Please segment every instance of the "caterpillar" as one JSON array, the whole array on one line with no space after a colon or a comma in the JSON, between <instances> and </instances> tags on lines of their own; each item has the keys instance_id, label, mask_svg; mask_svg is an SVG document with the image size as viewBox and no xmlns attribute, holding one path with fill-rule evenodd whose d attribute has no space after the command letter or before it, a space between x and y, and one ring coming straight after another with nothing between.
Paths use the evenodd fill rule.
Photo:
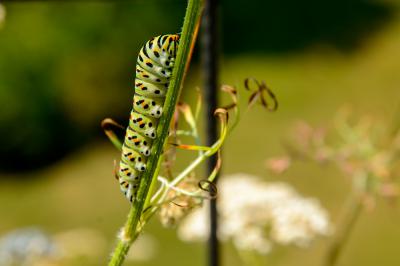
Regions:
<instances>
[{"instance_id":1,"label":"caterpillar","mask_svg":"<svg viewBox=\"0 0 400 266\"><path fill-rule=\"evenodd\" d=\"M148 41L140 50L137 60L133 105L123 145L121 158L116 176L119 182L121 190L130 202L135 201L142 174L146 169L146 164L147 160L151 154L153 140L157 137L156 132L158 121L163 111L163 107L178 48L180 35L176 34L169 34L155 37Z\"/></svg>"}]
</instances>

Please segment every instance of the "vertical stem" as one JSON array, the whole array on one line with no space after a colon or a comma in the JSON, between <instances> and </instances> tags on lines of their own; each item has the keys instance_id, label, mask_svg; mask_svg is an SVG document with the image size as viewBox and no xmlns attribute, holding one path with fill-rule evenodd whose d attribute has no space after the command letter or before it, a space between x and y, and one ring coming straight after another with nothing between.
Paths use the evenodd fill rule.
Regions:
<instances>
[{"instance_id":1,"label":"vertical stem","mask_svg":"<svg viewBox=\"0 0 400 266\"><path fill-rule=\"evenodd\" d=\"M342 220L338 226L338 227L333 240L329 246L327 256L325 262L325 266L334 266L337 262L340 255L344 247L357 220L362 209L362 204L360 194L354 193L357 195L352 195L348 202L342 215Z\"/></svg>"},{"instance_id":2,"label":"vertical stem","mask_svg":"<svg viewBox=\"0 0 400 266\"><path fill-rule=\"evenodd\" d=\"M184 20L180 42L173 70L164 105L164 110L157 127L157 137L153 143L152 153L147 162L147 168L141 179L136 201L134 201L129 212L127 220L118 237L118 242L109 262L108 266L121 266L131 245L136 239L141 228L141 223L142 213L153 179L157 177L159 162L169 131L171 121L187 69L193 49L196 36L197 36L198 27L202 9L202 0L188 0L188 3Z\"/></svg>"},{"instance_id":3,"label":"vertical stem","mask_svg":"<svg viewBox=\"0 0 400 266\"><path fill-rule=\"evenodd\" d=\"M218 0L205 0L205 6L202 24L202 53L203 69L205 93L206 113L207 141L207 145L210 146L217 140L218 131L217 130L217 122L214 116L214 112L217 107L217 103L218 99L217 95L218 79L218 49L217 14ZM219 249L217 237L217 214L216 199L210 199L210 217L209 254L209 266L219 266ZM217 157L214 155L208 159L207 166L207 175L211 174L217 162Z\"/></svg>"}]
</instances>

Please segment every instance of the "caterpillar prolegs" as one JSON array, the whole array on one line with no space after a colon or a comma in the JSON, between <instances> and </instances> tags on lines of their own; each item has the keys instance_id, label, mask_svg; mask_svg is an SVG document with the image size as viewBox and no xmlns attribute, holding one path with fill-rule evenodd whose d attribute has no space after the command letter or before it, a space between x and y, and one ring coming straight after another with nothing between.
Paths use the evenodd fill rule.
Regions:
<instances>
[{"instance_id":1,"label":"caterpillar prolegs","mask_svg":"<svg viewBox=\"0 0 400 266\"><path fill-rule=\"evenodd\" d=\"M147 160L151 153L153 139L157 137L156 132L158 121L163 111L163 107L179 43L179 35L176 34L172 35L161 35L150 40L142 47L138 56L136 68L135 89L133 100L133 105L123 145L121 158L117 175L120 185L122 191L130 202L135 200L141 177L146 168Z\"/></svg>"}]
</instances>

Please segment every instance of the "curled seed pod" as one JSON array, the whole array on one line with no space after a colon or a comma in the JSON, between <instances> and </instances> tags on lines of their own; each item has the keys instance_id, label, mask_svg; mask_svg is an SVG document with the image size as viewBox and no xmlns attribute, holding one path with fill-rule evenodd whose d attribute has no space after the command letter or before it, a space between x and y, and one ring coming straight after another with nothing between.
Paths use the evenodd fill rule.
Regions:
<instances>
[{"instance_id":1,"label":"curled seed pod","mask_svg":"<svg viewBox=\"0 0 400 266\"><path fill-rule=\"evenodd\" d=\"M254 91L250 96L249 98L248 105L250 107L254 105L257 101L259 99L262 106L266 108L269 111L276 111L278 108L278 101L275 95L272 91L266 84L263 80L260 84L260 82L254 78L246 78L244 82L245 89L249 91ZM267 101L267 96L269 97L272 102L272 106L270 107ZM252 83L254 83L256 87L256 89L252 88Z\"/></svg>"},{"instance_id":2,"label":"curled seed pod","mask_svg":"<svg viewBox=\"0 0 400 266\"><path fill-rule=\"evenodd\" d=\"M217 197L218 193L217 186L212 182L208 180L201 180L198 182L198 186L200 189L209 193L209 199L214 199Z\"/></svg>"},{"instance_id":3,"label":"curled seed pod","mask_svg":"<svg viewBox=\"0 0 400 266\"><path fill-rule=\"evenodd\" d=\"M238 101L237 91L235 87L228 85L222 85L221 88L222 91L226 93L228 93L232 100L232 103L221 108L228 110L230 110L236 107L237 107Z\"/></svg>"}]
</instances>

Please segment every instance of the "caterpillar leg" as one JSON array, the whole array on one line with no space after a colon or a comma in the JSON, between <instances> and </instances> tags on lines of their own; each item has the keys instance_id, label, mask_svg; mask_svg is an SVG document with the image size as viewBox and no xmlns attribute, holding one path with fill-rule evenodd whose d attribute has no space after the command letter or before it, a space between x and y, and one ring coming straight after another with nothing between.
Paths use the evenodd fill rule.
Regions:
<instances>
[{"instance_id":1,"label":"caterpillar leg","mask_svg":"<svg viewBox=\"0 0 400 266\"><path fill-rule=\"evenodd\" d=\"M124 130L124 128L119 124L110 118L106 118L101 122L101 126L103 129L106 135L114 146L120 151L122 151L122 143L123 143L114 132L113 129L114 128L118 128Z\"/></svg>"}]
</instances>

